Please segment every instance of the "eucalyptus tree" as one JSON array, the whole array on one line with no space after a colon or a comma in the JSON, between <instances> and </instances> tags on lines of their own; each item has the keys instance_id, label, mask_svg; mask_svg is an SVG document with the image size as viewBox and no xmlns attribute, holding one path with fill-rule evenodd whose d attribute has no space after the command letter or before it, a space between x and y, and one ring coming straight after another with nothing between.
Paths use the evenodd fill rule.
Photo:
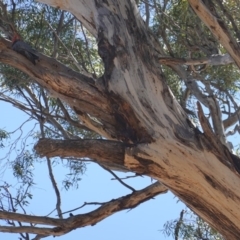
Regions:
<instances>
[{"instance_id":1,"label":"eucalyptus tree","mask_svg":"<svg viewBox=\"0 0 240 240\"><path fill-rule=\"evenodd\" d=\"M163 231L164 235L169 236L176 240L182 239L195 240L224 240L223 236L220 234L198 216L192 212L188 209L183 209L180 213L180 215L178 219L167 221L164 225Z\"/></svg>"},{"instance_id":2,"label":"eucalyptus tree","mask_svg":"<svg viewBox=\"0 0 240 240\"><path fill-rule=\"evenodd\" d=\"M57 197L59 193L52 171L51 159L56 156L68 159L70 169L78 169L78 173L84 170L84 160L97 162L124 184L112 170L133 172L137 175L146 175L158 181L139 192L132 189L133 193L104 204L92 212L63 219L59 196L56 206L59 219L2 211L0 217L9 220L13 226L14 221L31 223L30 227L0 226L0 231L4 231L36 234L35 240L50 235L59 236L78 228L93 224L120 210L133 207L157 195L169 190L179 197L183 202L227 239L238 239L240 222L239 204L240 194L238 189L240 165L236 147L229 137L239 133L239 110L238 101L240 57L238 1L162 0L135 1L130 0L74 1L39 0L40 4L29 1L9 2L1 4L1 21L2 37L0 42L2 83L1 99L24 111L37 121L40 127L35 150L42 157L46 157L50 176ZM39 61L35 66L21 55L12 50L10 40L14 31L18 32L24 40L32 43L38 51ZM14 170L18 177L26 176L25 155ZM44 229L40 224L52 226ZM19 102L18 95L24 100ZM31 156L29 162L33 165Z\"/></svg>"}]
</instances>

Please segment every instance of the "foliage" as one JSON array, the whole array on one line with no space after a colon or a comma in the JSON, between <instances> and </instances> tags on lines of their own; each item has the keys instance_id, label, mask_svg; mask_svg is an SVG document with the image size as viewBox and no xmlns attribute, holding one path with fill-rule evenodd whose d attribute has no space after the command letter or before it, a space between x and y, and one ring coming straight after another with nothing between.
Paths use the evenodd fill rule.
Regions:
<instances>
[{"instance_id":1,"label":"foliage","mask_svg":"<svg viewBox=\"0 0 240 240\"><path fill-rule=\"evenodd\" d=\"M4 130L0 129L0 148L3 148L4 146L3 141L9 137L9 134Z\"/></svg>"},{"instance_id":2,"label":"foliage","mask_svg":"<svg viewBox=\"0 0 240 240\"><path fill-rule=\"evenodd\" d=\"M68 66L76 70L89 71L96 75L102 74L103 70L102 64L97 52L96 42L77 20L74 16L67 12L63 11L32 1L17 1L12 3L8 2L7 11L7 20L5 16L5 23L2 27L2 34L6 36L6 22L12 23L15 26L18 33L24 41L28 42L39 51L56 58ZM74 111L58 99L52 98L42 87L37 84L28 76L22 72L7 65L1 64L0 67L1 77L0 81L1 87L1 98L28 114L30 118L44 125L44 132L37 131L29 136L37 139L44 136L51 138L94 138L99 137L94 133L80 127ZM27 181L26 178L30 174L29 169L30 165L34 166L36 159L29 156L32 154L28 151L18 156L12 165L14 171L14 175L18 178L24 177L23 181ZM84 172L85 167L85 163L73 163L64 165L71 172L66 175L68 180L63 180L65 188L67 182L72 183L68 186L78 185L79 179L78 174ZM1 140L7 137L7 132L1 131ZM4 15L4 9L2 6L2 18ZM8 35L11 36L11 31Z\"/></svg>"},{"instance_id":3,"label":"foliage","mask_svg":"<svg viewBox=\"0 0 240 240\"><path fill-rule=\"evenodd\" d=\"M171 59L192 60L200 60L197 64L185 64L181 66L186 74L182 75L176 70L181 64L163 64L161 68L165 79L177 100L193 122L198 123L195 109L196 101L200 101L206 108L210 118L210 106L205 103L204 99L211 97L217 100L225 119L232 117L233 113L239 109L237 102L240 76L238 68L234 64L224 65L201 64L201 59L208 59L213 56L226 54L226 50L220 45L211 32L199 19L189 5L187 0L172 0L160 1L154 0L144 1L140 0L136 2L141 15L148 25L151 32L161 45L165 56ZM79 20L70 13L30 0L26 1L17 0L17 1L7 1L5 5L1 3L1 11L0 32L2 37L11 39L13 33L11 27L11 23L23 40L31 44L37 51L56 59L68 67L89 77L101 77L104 72L104 67L101 59L98 54L97 40L87 31ZM26 74L5 64L0 63L0 100L7 102L26 113L37 126L28 136L24 143L34 142L41 138L68 139L102 139L100 135L86 127L79 120L76 112L60 99L52 97L50 93ZM15 203L11 205L12 212L18 205L23 209L32 197L31 188L35 185L33 172L39 162L38 156L29 149L23 147L13 161L8 161L14 176L20 185L17 189L15 199L8 190L10 183L5 183L0 189L4 194L0 195L1 202L5 198L14 199ZM200 218L186 210L184 213L185 219L166 222L165 233L176 237L175 231L180 223L178 238L187 239L222 239L220 235L211 228ZM240 19L236 5L236 1L220 1L213 1L214 9L227 25L236 39L240 39L238 27ZM62 186L68 191L71 187L78 188L81 175L85 173L87 166L85 162L90 159L79 159L71 158L62 164L66 171L66 175L61 178ZM0 148L6 147L2 142L11 135L6 130L0 130ZM59 164L59 159L53 161L48 165L49 175L53 172L52 168ZM231 127L236 129L233 133L239 132L236 121ZM196 82L196 88L191 88L190 81ZM56 186L54 177L51 177L52 184ZM41 163L49 163L49 158ZM223 124L223 118L219 118L220 123ZM5 210L2 203L1 209ZM21 141L21 137L17 140Z\"/></svg>"},{"instance_id":4,"label":"foliage","mask_svg":"<svg viewBox=\"0 0 240 240\"><path fill-rule=\"evenodd\" d=\"M225 52L224 48L216 42L217 41L210 31L199 19L189 5L187 1L168 0L161 4L160 2L156 5L154 0L152 3L153 5L152 10L154 13L153 23L151 27L154 33L159 39L167 53L170 57L201 59L217 54L224 54ZM200 64L195 66L186 66L186 70L194 79L198 80L204 84L209 83L211 87L221 91L225 90L230 91L233 97L235 97L239 88L239 71L236 66L232 65L218 66L205 66ZM222 4L220 0L213 4L219 12L221 17L227 22L232 22L233 18L236 24L230 24L231 28L237 24L239 20L239 15L235 12L236 2L232 1L226 1ZM184 91L180 90L186 88L186 86L182 79L170 69L164 68L164 72L168 83L175 95L181 103L185 102L184 97ZM196 99L196 97L193 93L189 97L189 101ZM234 34L239 34L235 26ZM230 12L232 16L229 16Z\"/></svg>"},{"instance_id":5,"label":"foliage","mask_svg":"<svg viewBox=\"0 0 240 240\"><path fill-rule=\"evenodd\" d=\"M212 228L205 221L188 209L184 209L186 210L182 210L180 214L180 218L175 220L167 221L164 225L163 233L167 236L172 236L174 239L179 240L181 239L186 240L184 239L193 240L224 240L224 238L217 232Z\"/></svg>"}]
</instances>

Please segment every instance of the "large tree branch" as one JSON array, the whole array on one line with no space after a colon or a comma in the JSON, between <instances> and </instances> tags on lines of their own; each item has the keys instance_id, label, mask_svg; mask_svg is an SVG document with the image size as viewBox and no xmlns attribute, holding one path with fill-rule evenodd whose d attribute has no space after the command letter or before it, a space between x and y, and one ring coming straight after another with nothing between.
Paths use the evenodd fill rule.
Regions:
<instances>
[{"instance_id":1,"label":"large tree branch","mask_svg":"<svg viewBox=\"0 0 240 240\"><path fill-rule=\"evenodd\" d=\"M124 161L122 165L137 173L148 175L161 181L193 209L197 213L223 234L226 238L234 240L239 238L240 214L239 210L240 200L240 194L238 190L240 181L238 173L239 169L232 162L240 160L231 154L219 141L213 142L209 138L215 138L214 134L202 133L192 125L167 86L159 64L159 54L155 52L159 45L152 37L139 15L133 1L116 0L100 1L64 1L48 0L47 3L60 6L74 13L78 12L88 25L92 25L98 33L98 49L105 66L104 82L110 98L115 113L114 118L119 124L120 130L112 138L127 143L131 140L135 143L134 147L125 149ZM99 116L101 124L101 116Z\"/></svg>"},{"instance_id":2,"label":"large tree branch","mask_svg":"<svg viewBox=\"0 0 240 240\"><path fill-rule=\"evenodd\" d=\"M212 66L226 65L229 64L234 63L234 61L229 54L226 54L222 55L213 55L209 57L197 59L183 58L162 57L159 58L159 62L162 64L167 65L175 64L176 65L202 65L204 64Z\"/></svg>"},{"instance_id":3,"label":"large tree branch","mask_svg":"<svg viewBox=\"0 0 240 240\"><path fill-rule=\"evenodd\" d=\"M240 195L238 189L239 178L236 168L239 172L238 166L232 164L234 156L219 142L212 144L210 137L215 137L214 134L208 135L194 128L179 105L166 84L159 66L159 52L154 49L160 49L152 37L138 13L133 1L99 1L95 2L77 1L72 0L59 4L65 9L79 9L79 15L86 18L89 13L87 21L93 23L98 33L98 43L99 53L103 59L105 67L104 81L107 89L119 97L117 102L124 102L118 110L121 114L117 117L127 124L125 130L130 133L134 129L132 133L135 137L136 147L128 148L125 154L123 165L137 173L148 175L161 181L167 186L196 212L229 239L239 239L239 233L240 214L233 209L238 209L240 202ZM128 120L129 114L129 108L136 117L135 123L139 126L137 135L135 125ZM230 202L229 198L226 194L227 188L235 200ZM52 0L45 0L49 5L56 5L58 1ZM140 135L142 129L151 135L146 138L146 134ZM189 80L186 72L183 78ZM82 11L87 8L87 14Z\"/></svg>"},{"instance_id":4,"label":"large tree branch","mask_svg":"<svg viewBox=\"0 0 240 240\"><path fill-rule=\"evenodd\" d=\"M10 49L10 43L3 39L1 39L0 44L0 52L1 50L0 60L1 62L12 66L24 72L54 95L62 99L70 105L71 107L76 109L76 110L88 113L93 116L99 117L101 116L102 121L106 120L109 124L113 124L114 120L106 113L111 113L111 108L106 97L103 92L98 89L95 85L95 80L91 78L87 77L80 73L78 73L69 68L52 58L46 56L39 53L40 61L36 66L30 63L27 59L20 55Z\"/></svg>"},{"instance_id":5,"label":"large tree branch","mask_svg":"<svg viewBox=\"0 0 240 240\"><path fill-rule=\"evenodd\" d=\"M53 59L39 53L40 60L37 64L37 66L30 64L28 60L10 49L10 43L2 38L0 44L0 49L1 53L0 58L1 62L12 66L24 72L46 89L54 96L59 98L66 102L78 115L81 121L85 122L88 128L110 139L117 136L123 139L130 139L130 141L136 141L136 138L148 139L146 131L137 124L138 121L130 106L124 101L113 95L107 96L105 92L102 91L102 87L98 88L98 83L95 84L95 80L84 75L76 72ZM129 125L135 126L136 130L132 131L130 135L126 129ZM126 114L130 115L128 119L120 115L124 115ZM140 136L138 136L138 128L142 129ZM123 118L130 123L124 123Z\"/></svg>"},{"instance_id":6,"label":"large tree branch","mask_svg":"<svg viewBox=\"0 0 240 240\"><path fill-rule=\"evenodd\" d=\"M215 12L215 17L213 14L204 4L203 1L199 0L188 0L189 3L193 9L199 17L201 19L214 35L218 41L220 42L227 51L235 62L238 67L240 68L240 50L239 45L236 40L232 37L230 32L227 27L223 21Z\"/></svg>"},{"instance_id":7,"label":"large tree branch","mask_svg":"<svg viewBox=\"0 0 240 240\"><path fill-rule=\"evenodd\" d=\"M43 0L38 1L47 4L51 4L51 6L65 10L72 13L88 30L94 37L97 37L97 28L96 23L97 25L97 19L95 19L96 16L93 11L95 3L93 2L80 2L76 1L71 3L73 4L67 4L67 2L57 1L51 1L51 3L48 2L50 1L44 0Z\"/></svg>"},{"instance_id":8,"label":"large tree branch","mask_svg":"<svg viewBox=\"0 0 240 240\"><path fill-rule=\"evenodd\" d=\"M70 140L58 140L46 139L42 139L35 145L35 149L41 156L54 157L58 156L63 158L70 156L80 158L88 157L94 160L96 159L100 162L105 162L118 164L122 166L124 157L126 144L121 142L105 140L86 139Z\"/></svg>"},{"instance_id":9,"label":"large tree branch","mask_svg":"<svg viewBox=\"0 0 240 240\"><path fill-rule=\"evenodd\" d=\"M88 128L110 139L117 138L130 142L134 142L138 140L147 142L151 140L150 136L144 128L140 124L131 106L124 100L115 94L107 94L107 91L103 89L99 82L80 73L76 72L57 61L44 55L39 53L40 60L37 64L37 66L30 64L28 60L10 49L10 43L2 38L0 44L0 49L1 53L0 58L0 62L10 65L24 72L46 89L53 95L65 101L78 115L81 121L85 121ZM130 125L132 128L131 132L128 130Z\"/></svg>"},{"instance_id":10,"label":"large tree branch","mask_svg":"<svg viewBox=\"0 0 240 240\"><path fill-rule=\"evenodd\" d=\"M227 118L228 119L223 120L223 124L225 128L226 129L230 127L235 124L235 123L240 121L240 108L237 108L239 109L235 109L237 110Z\"/></svg>"},{"instance_id":11,"label":"large tree branch","mask_svg":"<svg viewBox=\"0 0 240 240\"><path fill-rule=\"evenodd\" d=\"M70 157L83 158L89 158L93 161L97 161L98 163L103 165L110 169L122 171L127 172L132 170L124 166L125 149L127 145L121 142L105 140L84 139L72 140L60 140L46 139L42 139L35 145L35 149L40 156L55 157L60 157L62 158L72 156Z\"/></svg>"},{"instance_id":12,"label":"large tree branch","mask_svg":"<svg viewBox=\"0 0 240 240\"><path fill-rule=\"evenodd\" d=\"M219 104L214 95L210 87L207 87L207 90L209 94L208 101L210 114L212 119L212 123L215 134L215 138L220 139L221 143L226 146L228 147L226 140L226 137L224 133L224 128L222 122L222 115Z\"/></svg>"},{"instance_id":13,"label":"large tree branch","mask_svg":"<svg viewBox=\"0 0 240 240\"><path fill-rule=\"evenodd\" d=\"M12 227L0 226L0 232L23 233L25 232L48 236L51 235L56 236L60 236L77 228L84 227L90 225L94 225L109 216L115 213L125 209L131 209L148 200L149 200L158 195L167 192L167 188L159 182L157 182L141 190L132 193L123 197L118 198L106 203L102 204L102 206L91 212L84 214L80 214L70 217L66 219L57 219L46 217L40 217L14 213L0 211L0 219L9 219L17 221L48 225L57 226L53 228L33 227L34 226L29 227L25 226L19 227Z\"/></svg>"},{"instance_id":14,"label":"large tree branch","mask_svg":"<svg viewBox=\"0 0 240 240\"><path fill-rule=\"evenodd\" d=\"M29 215L17 213L10 212L4 211L0 211L0 219L7 219L15 221L32 223L35 224L41 224L54 226L58 226L62 224L63 224L64 220L62 219L58 219L42 216L43 217Z\"/></svg>"}]
</instances>

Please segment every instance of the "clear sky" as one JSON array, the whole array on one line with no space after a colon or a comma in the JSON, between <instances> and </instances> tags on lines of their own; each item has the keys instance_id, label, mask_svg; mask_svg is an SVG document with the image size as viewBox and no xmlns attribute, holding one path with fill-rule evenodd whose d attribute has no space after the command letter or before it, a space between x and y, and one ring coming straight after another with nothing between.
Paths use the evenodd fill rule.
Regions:
<instances>
[{"instance_id":1,"label":"clear sky","mask_svg":"<svg viewBox=\"0 0 240 240\"><path fill-rule=\"evenodd\" d=\"M71 239L92 240L96 239L101 240L119 240L126 239L150 240L173 239L172 237L166 238L161 231L165 222L169 220L173 220L179 217L180 212L185 206L181 203L177 203L177 199L170 193L160 195L154 199L144 203L130 211L123 211L115 214L100 222L96 225L75 230L64 236L54 238L49 236L47 239L56 239L67 240ZM62 211L64 212L79 207L85 202L104 202L130 193L130 191L117 182L112 180L112 175L105 171L95 164L89 164L87 170L80 181L78 189L71 189L67 191L62 187L61 183L66 172L61 166L56 164L53 170L62 196ZM34 172L36 185L32 191L33 198L27 211L33 215L46 215L55 208L56 200L48 174L46 163L37 164ZM16 110L9 104L0 102L1 113L0 124L0 128L9 131L13 131L28 118L23 112ZM143 188L151 183L151 179L147 177L144 178L130 179L125 182L138 189ZM15 179L13 182L13 176L10 171L6 171L0 180L15 184ZM19 235L13 234L0 233L0 239L14 240L18 239ZM24 137L34 124L30 122L23 126ZM76 214L87 212L94 208L87 207L72 213ZM0 158L4 157L7 149L0 149ZM13 160L16 155L13 151L9 160ZM1 167L6 160L1 160ZM33 148L33 144L29 144L29 148ZM56 217L56 212L50 216ZM10 140L14 140L13 136ZM68 213L64 216L68 217Z\"/></svg>"}]
</instances>

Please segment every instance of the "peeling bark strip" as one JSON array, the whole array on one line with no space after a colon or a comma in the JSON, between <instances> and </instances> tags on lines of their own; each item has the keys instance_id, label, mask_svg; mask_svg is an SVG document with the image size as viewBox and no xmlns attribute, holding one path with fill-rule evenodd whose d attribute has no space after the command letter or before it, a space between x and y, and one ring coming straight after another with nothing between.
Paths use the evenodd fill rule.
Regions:
<instances>
[{"instance_id":1,"label":"peeling bark strip","mask_svg":"<svg viewBox=\"0 0 240 240\"><path fill-rule=\"evenodd\" d=\"M56 236L60 236L65 234L77 228L88 226L92 226L109 216L121 210L127 209L131 209L146 201L151 199L160 194L166 193L168 191L166 187L160 183L157 182L141 190L133 192L133 193L113 200L104 204L100 207L93 211L86 214L80 214L70 217L66 219L57 219L46 217L40 217L32 216L21 214L0 211L0 219L9 219L19 221L28 222L34 224L52 225L56 227L51 228L33 227L35 226L27 227L24 226L20 227L10 227L0 226L0 232L23 233L31 233L48 236L51 235Z\"/></svg>"}]
</instances>

